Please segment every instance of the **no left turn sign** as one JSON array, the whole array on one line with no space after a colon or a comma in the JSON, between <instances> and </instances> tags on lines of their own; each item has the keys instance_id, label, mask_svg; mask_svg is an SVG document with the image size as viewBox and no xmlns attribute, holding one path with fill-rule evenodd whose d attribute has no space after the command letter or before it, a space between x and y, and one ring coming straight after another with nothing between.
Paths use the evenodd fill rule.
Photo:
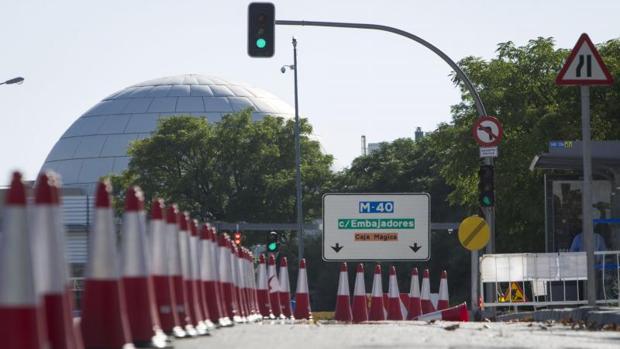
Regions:
<instances>
[{"instance_id":1,"label":"no left turn sign","mask_svg":"<svg viewBox=\"0 0 620 349\"><path fill-rule=\"evenodd\" d=\"M482 116L476 120L472 130L474 138L479 145L483 147L490 147L498 145L501 140L503 134L503 130L501 125L498 119L494 117L490 116Z\"/></svg>"}]
</instances>

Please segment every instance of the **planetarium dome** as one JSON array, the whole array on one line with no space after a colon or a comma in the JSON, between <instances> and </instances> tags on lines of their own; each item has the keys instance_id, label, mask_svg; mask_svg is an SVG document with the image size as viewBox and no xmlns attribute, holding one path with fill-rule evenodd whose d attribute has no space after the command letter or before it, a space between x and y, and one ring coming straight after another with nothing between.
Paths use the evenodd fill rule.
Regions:
<instances>
[{"instance_id":1,"label":"planetarium dome","mask_svg":"<svg viewBox=\"0 0 620 349\"><path fill-rule=\"evenodd\" d=\"M294 118L294 110L286 103L277 97L263 90L243 84L230 82L216 77L193 74L188 74L157 79L137 84L119 91L104 99L78 118L61 137L46 158L42 168L54 170L62 176L63 185L67 187L79 187L91 193L100 177L113 173L119 173L127 168L129 161L127 150L130 142L148 137L155 129L159 118L174 115L192 115L205 118L210 122L218 122L223 115L253 107L253 120L259 120L268 115Z\"/></svg>"}]
</instances>

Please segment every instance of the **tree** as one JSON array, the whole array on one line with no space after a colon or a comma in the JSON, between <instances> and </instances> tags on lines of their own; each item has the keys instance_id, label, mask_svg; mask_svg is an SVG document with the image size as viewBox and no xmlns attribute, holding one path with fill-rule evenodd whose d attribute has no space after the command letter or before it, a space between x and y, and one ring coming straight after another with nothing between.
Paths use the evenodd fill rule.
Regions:
<instances>
[{"instance_id":1,"label":"tree","mask_svg":"<svg viewBox=\"0 0 620 349\"><path fill-rule=\"evenodd\" d=\"M204 119L191 116L175 116L160 120L158 127L151 137L132 143L128 151L132 158L124 177L126 182L139 184L147 194L160 196L169 201L178 203L182 209L188 210L196 217L219 220L257 222L293 222L295 217L294 146L294 121L269 116L259 121L252 121L250 109L224 116L219 123L210 124ZM312 129L305 119L301 123L302 168L305 218L315 218L320 212L320 197L323 188L331 179L330 167L333 160L332 156L323 154L317 141L310 139Z\"/></svg>"},{"instance_id":2,"label":"tree","mask_svg":"<svg viewBox=\"0 0 620 349\"><path fill-rule=\"evenodd\" d=\"M463 58L459 64L476 86L489 114L498 117L504 126L504 139L500 145L500 156L495 163L497 229L497 249L506 252L542 250L545 241L541 237L544 231L543 175L539 172L530 172L529 166L534 156L546 151L549 140L572 140L581 138L579 94L577 88L558 87L555 83L555 78L570 51L563 49L554 49L553 38L537 38L520 47L511 42L498 44L497 57L487 61L473 57ZM462 102L452 108L453 122L441 125L431 137L434 147L443 151L439 173L454 189L449 198L452 203L463 205L473 212L477 207L477 191L478 149L471 136L471 126L477 116L472 99L456 76L452 79L462 90ZM620 86L617 80L612 88L592 88L592 137L596 140L617 139L620 135ZM620 72L620 40L612 40L598 47L612 74L617 77Z\"/></svg>"}]
</instances>

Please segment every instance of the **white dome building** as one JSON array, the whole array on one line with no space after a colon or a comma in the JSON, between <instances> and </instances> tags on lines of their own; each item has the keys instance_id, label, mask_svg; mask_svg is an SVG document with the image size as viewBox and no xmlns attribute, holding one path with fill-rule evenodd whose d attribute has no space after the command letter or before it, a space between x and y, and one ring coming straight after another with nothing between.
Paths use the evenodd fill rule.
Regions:
<instances>
[{"instance_id":1,"label":"white dome building","mask_svg":"<svg viewBox=\"0 0 620 349\"><path fill-rule=\"evenodd\" d=\"M250 107L254 109L253 118L258 121L267 115L294 118L294 109L277 97L263 90L238 83L232 83L216 77L193 74L188 74L157 79L133 85L109 96L80 116L62 136L54 146L43 164L43 169L51 169L62 175L63 186L81 188L91 194L99 177L114 173L118 174L127 168L129 160L127 149L130 142L147 137L155 130L159 118L167 116L183 114L206 118L209 122L218 122L223 115Z\"/></svg>"}]
</instances>

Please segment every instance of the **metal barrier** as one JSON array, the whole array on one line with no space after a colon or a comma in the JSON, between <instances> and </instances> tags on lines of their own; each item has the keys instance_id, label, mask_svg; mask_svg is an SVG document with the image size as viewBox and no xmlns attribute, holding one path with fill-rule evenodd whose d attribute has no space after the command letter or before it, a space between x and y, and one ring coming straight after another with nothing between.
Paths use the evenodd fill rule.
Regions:
<instances>
[{"instance_id":1,"label":"metal barrier","mask_svg":"<svg viewBox=\"0 0 620 349\"><path fill-rule=\"evenodd\" d=\"M586 252L560 252L554 253L494 254L481 256L480 261L480 287L483 305L489 307L513 307L528 306L541 307L559 305L578 305L587 304L587 299L585 295L585 282L587 278ZM620 306L620 251L596 251L595 256L595 261L598 304L616 304Z\"/></svg>"}]
</instances>

